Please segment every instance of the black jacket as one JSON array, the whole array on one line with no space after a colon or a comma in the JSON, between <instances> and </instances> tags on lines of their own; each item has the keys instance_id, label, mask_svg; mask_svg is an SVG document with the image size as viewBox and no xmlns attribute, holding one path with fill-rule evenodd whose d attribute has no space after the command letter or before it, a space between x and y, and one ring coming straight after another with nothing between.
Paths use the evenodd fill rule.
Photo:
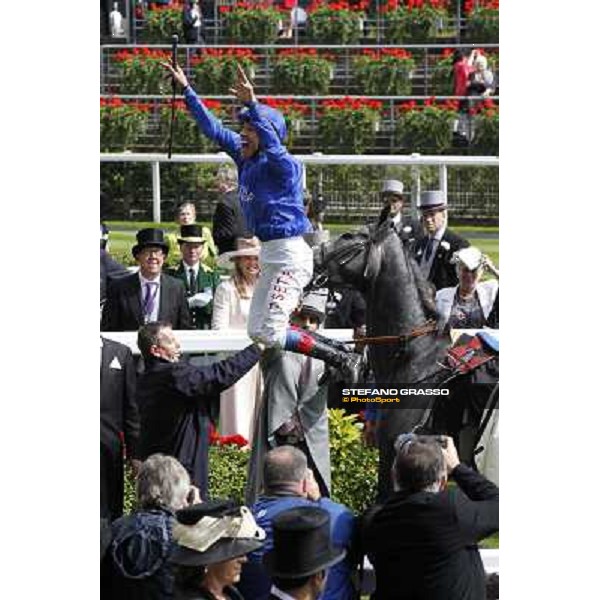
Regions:
<instances>
[{"instance_id":1,"label":"black jacket","mask_svg":"<svg viewBox=\"0 0 600 600\"><path fill-rule=\"evenodd\" d=\"M193 483L199 487L203 498L208 496L208 439L210 418L219 402L219 394L237 381L257 363L261 354L256 346L252 345L242 351L224 360L202 367L197 367L185 362L172 363L160 360L147 361L145 372L139 377L136 396L141 416L140 455L142 460L157 452L173 456L178 459L188 472Z\"/></svg>"},{"instance_id":2,"label":"black jacket","mask_svg":"<svg viewBox=\"0 0 600 600\"><path fill-rule=\"evenodd\" d=\"M451 473L459 488L450 488L440 493L422 492L411 494L397 492L388 499L370 521L365 532L365 542L368 555L376 570L377 589L374 598L381 600L483 600L485 596L485 573L477 545L478 541L497 531L499 527L499 490L494 484L464 465L460 465Z\"/></svg>"},{"instance_id":3,"label":"black jacket","mask_svg":"<svg viewBox=\"0 0 600 600\"><path fill-rule=\"evenodd\" d=\"M141 297L141 288L138 273L115 280L109 284L106 303L103 310L101 324L101 331L136 331L144 324ZM171 323L173 329L179 330L191 329L191 319L183 283L168 275L162 274L160 280L160 294L158 320Z\"/></svg>"},{"instance_id":4,"label":"black jacket","mask_svg":"<svg viewBox=\"0 0 600 600\"><path fill-rule=\"evenodd\" d=\"M171 600L174 595L174 575L172 567L168 561L174 545L172 537L172 527L175 521L173 513L165 509L149 509L134 512L113 522L112 527L112 541L102 566L106 576L102 579L101 600Z\"/></svg>"},{"instance_id":5,"label":"black jacket","mask_svg":"<svg viewBox=\"0 0 600 600\"><path fill-rule=\"evenodd\" d=\"M218 201L213 218L213 238L220 254L226 252L235 250L235 241L237 237L252 237L252 233L247 228L240 204L237 191L231 191L224 194L222 198Z\"/></svg>"},{"instance_id":6,"label":"black jacket","mask_svg":"<svg viewBox=\"0 0 600 600\"><path fill-rule=\"evenodd\" d=\"M468 241L447 228L439 243L432 264L428 279L435 286L436 291L448 287L452 287L458 285L458 278L455 265L450 262L451 258L455 251L470 246ZM420 264L423 259L429 237L426 235L415 244L415 254L417 262Z\"/></svg>"},{"instance_id":7,"label":"black jacket","mask_svg":"<svg viewBox=\"0 0 600 600\"><path fill-rule=\"evenodd\" d=\"M106 292L109 281L129 275L129 272L126 267L114 260L106 250L100 248L100 302L102 307L106 299Z\"/></svg>"},{"instance_id":8,"label":"black jacket","mask_svg":"<svg viewBox=\"0 0 600 600\"><path fill-rule=\"evenodd\" d=\"M132 353L127 346L102 337L100 376L100 431L101 453L100 467L101 479L101 515L112 520L122 515L124 478L123 467L123 446L121 438L123 432L128 457L136 458L139 433L139 415L135 398L136 371Z\"/></svg>"}]
</instances>

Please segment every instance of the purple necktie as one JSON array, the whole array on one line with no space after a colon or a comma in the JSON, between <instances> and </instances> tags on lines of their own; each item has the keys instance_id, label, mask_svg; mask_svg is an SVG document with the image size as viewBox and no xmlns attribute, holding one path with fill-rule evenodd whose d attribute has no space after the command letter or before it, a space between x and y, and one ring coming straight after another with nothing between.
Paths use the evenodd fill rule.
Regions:
<instances>
[{"instance_id":1,"label":"purple necktie","mask_svg":"<svg viewBox=\"0 0 600 600\"><path fill-rule=\"evenodd\" d=\"M143 310L145 321L146 323L150 321L152 314L154 310L156 297L158 289L158 282L145 282L146 290L145 297L143 303Z\"/></svg>"}]
</instances>

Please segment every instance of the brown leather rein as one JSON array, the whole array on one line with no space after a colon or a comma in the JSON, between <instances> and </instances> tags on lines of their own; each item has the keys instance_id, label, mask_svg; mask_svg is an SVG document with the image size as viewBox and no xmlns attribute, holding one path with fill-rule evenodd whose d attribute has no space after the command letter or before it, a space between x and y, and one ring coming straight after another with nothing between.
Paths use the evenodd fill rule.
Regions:
<instances>
[{"instance_id":1,"label":"brown leather rein","mask_svg":"<svg viewBox=\"0 0 600 600\"><path fill-rule=\"evenodd\" d=\"M429 334L438 332L438 327L436 321L430 320L424 324L416 327L409 332L404 334L389 336L361 337L343 343L354 344L378 345L395 344L405 344L411 340Z\"/></svg>"}]
</instances>

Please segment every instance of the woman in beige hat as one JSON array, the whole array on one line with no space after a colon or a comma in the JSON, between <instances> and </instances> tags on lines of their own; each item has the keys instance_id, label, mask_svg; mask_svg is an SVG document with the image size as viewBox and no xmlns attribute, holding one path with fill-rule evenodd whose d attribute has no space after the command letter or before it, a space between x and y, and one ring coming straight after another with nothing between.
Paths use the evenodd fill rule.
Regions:
<instances>
[{"instance_id":1,"label":"woman in beige hat","mask_svg":"<svg viewBox=\"0 0 600 600\"><path fill-rule=\"evenodd\" d=\"M485 325L497 299L499 287L499 273L489 258L482 254L480 250L472 246L456 251L450 261L455 265L459 282L458 286L443 288L437 291L436 298L436 306L439 317L438 322L440 329L479 329ZM487 269L495 278L486 281L482 281L483 272Z\"/></svg>"},{"instance_id":2,"label":"woman in beige hat","mask_svg":"<svg viewBox=\"0 0 600 600\"><path fill-rule=\"evenodd\" d=\"M212 330L229 329L246 331L249 312L255 285L260 273L258 259L260 243L257 237L248 239L239 237L236 241L236 250L222 254L218 259L218 265L222 268L234 268L230 279L221 283L216 289L213 304ZM219 431L221 435L241 435L248 440L252 440L254 415L258 408L258 403L262 394L262 378L259 366L257 365L240 380L221 394L220 408Z\"/></svg>"}]
</instances>

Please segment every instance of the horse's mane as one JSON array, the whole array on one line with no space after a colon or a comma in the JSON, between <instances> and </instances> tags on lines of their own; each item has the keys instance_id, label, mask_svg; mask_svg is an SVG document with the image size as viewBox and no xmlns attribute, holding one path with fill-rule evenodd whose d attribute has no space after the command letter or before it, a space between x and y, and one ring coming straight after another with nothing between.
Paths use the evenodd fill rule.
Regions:
<instances>
[{"instance_id":1,"label":"horse's mane","mask_svg":"<svg viewBox=\"0 0 600 600\"><path fill-rule=\"evenodd\" d=\"M398 235L401 250L403 251L409 268L413 275L419 298L422 304L427 319L437 319L437 313L435 299L435 289L431 283L424 277L420 267L407 246L405 242L392 226L389 218L381 224L370 231L371 238L375 244L382 244L387 237L392 234Z\"/></svg>"}]
</instances>

